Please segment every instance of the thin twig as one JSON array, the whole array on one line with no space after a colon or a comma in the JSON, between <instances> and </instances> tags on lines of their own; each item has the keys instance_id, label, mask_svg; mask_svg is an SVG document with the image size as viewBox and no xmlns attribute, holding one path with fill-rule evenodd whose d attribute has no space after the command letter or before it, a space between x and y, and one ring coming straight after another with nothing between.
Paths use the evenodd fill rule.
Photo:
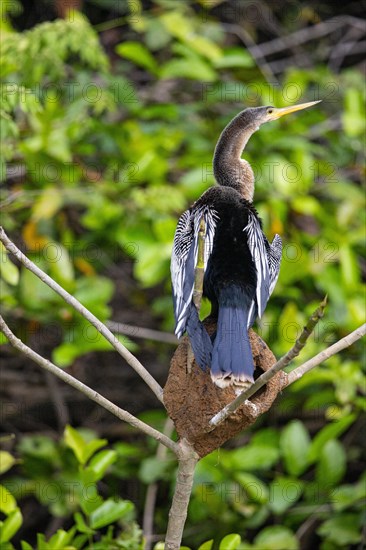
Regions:
<instances>
[{"instance_id":1,"label":"thin twig","mask_svg":"<svg viewBox=\"0 0 366 550\"><path fill-rule=\"evenodd\" d=\"M240 395L211 418L208 431L213 430L234 412L246 401L253 395L281 370L291 362L300 352L304 347L307 341L314 329L316 325L323 316L327 301L327 297L326 296L317 309L309 319L300 336L293 347L278 361L255 381L247 390L243 391Z\"/></svg>"},{"instance_id":2,"label":"thin twig","mask_svg":"<svg viewBox=\"0 0 366 550\"><path fill-rule=\"evenodd\" d=\"M113 333L126 335L135 338L139 338L143 339L156 341L169 344L176 345L180 342L173 334L144 327L135 326L119 322L113 321L108 321L106 324L107 326Z\"/></svg>"},{"instance_id":3,"label":"thin twig","mask_svg":"<svg viewBox=\"0 0 366 550\"><path fill-rule=\"evenodd\" d=\"M15 256L26 268L32 272L60 296L94 326L114 348L139 375L146 383L161 402L163 402L163 391L161 387L153 377L130 351L113 335L111 331L74 297L71 295L50 277L23 254L7 236L3 228L0 226L0 240L9 252Z\"/></svg>"},{"instance_id":4,"label":"thin twig","mask_svg":"<svg viewBox=\"0 0 366 550\"><path fill-rule=\"evenodd\" d=\"M199 314L200 311L201 303L203 291L203 285L205 264L205 235L206 229L205 224L204 217L201 218L199 229L198 240L197 263L195 269L194 283L193 298L193 302Z\"/></svg>"},{"instance_id":5,"label":"thin twig","mask_svg":"<svg viewBox=\"0 0 366 550\"><path fill-rule=\"evenodd\" d=\"M291 50L295 46L321 37L331 33L340 28L346 25L364 30L364 24L363 20L350 16L337 16L326 21L318 23L312 27L307 27L294 32L292 34L271 40L260 44L261 52L263 56L270 55L283 51L287 49Z\"/></svg>"},{"instance_id":6,"label":"thin twig","mask_svg":"<svg viewBox=\"0 0 366 550\"><path fill-rule=\"evenodd\" d=\"M315 367L340 351L350 346L355 342L363 337L366 333L366 323L357 329L314 357L292 371L288 375L288 379L287 386L299 379L306 373Z\"/></svg>"},{"instance_id":7,"label":"thin twig","mask_svg":"<svg viewBox=\"0 0 366 550\"><path fill-rule=\"evenodd\" d=\"M204 217L202 216L199 227L198 236L197 259L194 275L194 284L192 300L197 310L199 316L200 311L203 289L205 253L205 233L206 229L205 224ZM194 355L192 346L190 340L187 349L187 373L191 372L194 359Z\"/></svg>"},{"instance_id":8,"label":"thin twig","mask_svg":"<svg viewBox=\"0 0 366 550\"><path fill-rule=\"evenodd\" d=\"M341 41L336 44L334 48L332 48L329 58L328 65L333 72L337 72L342 65L344 59L352 50L354 46L357 42L365 33L365 28L361 29L353 27L351 27L343 36Z\"/></svg>"},{"instance_id":9,"label":"thin twig","mask_svg":"<svg viewBox=\"0 0 366 550\"><path fill-rule=\"evenodd\" d=\"M229 32L236 35L243 43L255 61L259 70L261 71L265 79L269 84L278 86L279 82L271 69L271 68L266 59L265 54L262 50L262 44L256 44L252 37L250 35L242 26L234 24L223 24L223 27Z\"/></svg>"},{"instance_id":10,"label":"thin twig","mask_svg":"<svg viewBox=\"0 0 366 550\"><path fill-rule=\"evenodd\" d=\"M128 423L137 429L152 437L163 444L179 456L180 450L179 445L173 441L167 436L138 419L128 412L122 409L104 397L94 390L38 354L33 350L27 346L19 339L14 335L0 315L0 329L7 338L12 346L20 351L35 362L41 367L59 378L82 393L87 397L101 406L110 412L118 418Z\"/></svg>"},{"instance_id":11,"label":"thin twig","mask_svg":"<svg viewBox=\"0 0 366 550\"><path fill-rule=\"evenodd\" d=\"M58 427L61 432L64 428L64 426L70 422L70 417L68 408L63 397L62 393L59 389L57 379L48 372L45 372L47 386L48 386L52 400L56 415Z\"/></svg>"}]
</instances>

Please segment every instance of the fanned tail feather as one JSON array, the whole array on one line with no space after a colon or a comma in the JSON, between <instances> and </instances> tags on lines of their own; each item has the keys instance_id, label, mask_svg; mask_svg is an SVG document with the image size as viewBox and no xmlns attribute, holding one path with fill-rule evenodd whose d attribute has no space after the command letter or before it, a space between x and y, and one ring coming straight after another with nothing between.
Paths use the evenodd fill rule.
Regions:
<instances>
[{"instance_id":1,"label":"fanned tail feather","mask_svg":"<svg viewBox=\"0 0 366 550\"><path fill-rule=\"evenodd\" d=\"M253 376L254 368L253 358L247 330L248 316L248 312L245 308L234 306L220 306L219 311L217 329L217 333L213 348L211 366L211 376L216 385L220 387L225 387L232 384L245 386L254 382Z\"/></svg>"},{"instance_id":2,"label":"fanned tail feather","mask_svg":"<svg viewBox=\"0 0 366 550\"><path fill-rule=\"evenodd\" d=\"M206 367L210 367L212 352L212 342L205 328L199 318L197 310L193 303L191 303L187 320L186 328L190 341L196 361L202 370L206 370Z\"/></svg>"}]
</instances>

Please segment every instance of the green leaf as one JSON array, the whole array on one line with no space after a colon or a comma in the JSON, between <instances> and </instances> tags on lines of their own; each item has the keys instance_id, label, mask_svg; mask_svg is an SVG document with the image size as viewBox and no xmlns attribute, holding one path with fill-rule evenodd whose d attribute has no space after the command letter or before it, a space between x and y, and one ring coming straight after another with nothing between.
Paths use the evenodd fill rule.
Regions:
<instances>
[{"instance_id":1,"label":"green leaf","mask_svg":"<svg viewBox=\"0 0 366 550\"><path fill-rule=\"evenodd\" d=\"M50 547L56 549L61 548L64 550L71 542L76 532L76 527L72 527L69 531L65 531L62 529L57 530L57 532L49 539L48 543Z\"/></svg>"},{"instance_id":2,"label":"green leaf","mask_svg":"<svg viewBox=\"0 0 366 550\"><path fill-rule=\"evenodd\" d=\"M354 87L350 87L345 90L345 109L342 115L342 119L345 132L352 137L362 134L365 130L365 115L364 100L362 91Z\"/></svg>"},{"instance_id":3,"label":"green leaf","mask_svg":"<svg viewBox=\"0 0 366 550\"><path fill-rule=\"evenodd\" d=\"M28 309L36 311L44 310L46 306L50 307L61 303L61 298L56 295L54 291L41 281L38 277L28 270L22 267L20 273L20 298L22 306ZM37 265L41 268L46 268L41 262ZM32 292L28 291L31 287Z\"/></svg>"},{"instance_id":4,"label":"green leaf","mask_svg":"<svg viewBox=\"0 0 366 550\"><path fill-rule=\"evenodd\" d=\"M209 82L215 81L217 77L215 72L207 62L197 57L198 58L188 58L172 59L164 64L161 69L161 77L165 79L178 78L184 78Z\"/></svg>"},{"instance_id":5,"label":"green leaf","mask_svg":"<svg viewBox=\"0 0 366 550\"><path fill-rule=\"evenodd\" d=\"M346 470L346 455L342 444L336 440L328 440L321 450L316 470L316 478L319 484L323 487L336 485L340 482L344 475Z\"/></svg>"},{"instance_id":6,"label":"green leaf","mask_svg":"<svg viewBox=\"0 0 366 550\"><path fill-rule=\"evenodd\" d=\"M89 463L88 468L92 470L95 474L94 482L100 480L104 475L109 466L115 462L117 458L117 452L112 450L105 450L100 452L93 456Z\"/></svg>"},{"instance_id":7,"label":"green leaf","mask_svg":"<svg viewBox=\"0 0 366 550\"><path fill-rule=\"evenodd\" d=\"M260 550L298 550L300 546L298 541L290 529L282 526L273 526L264 528L255 538L254 541L254 547Z\"/></svg>"},{"instance_id":8,"label":"green leaf","mask_svg":"<svg viewBox=\"0 0 366 550\"><path fill-rule=\"evenodd\" d=\"M170 461L164 460L159 459L155 457L149 457L142 461L141 466L139 472L139 477L144 483L149 484L154 482L165 477L166 475L167 469L170 465Z\"/></svg>"},{"instance_id":9,"label":"green leaf","mask_svg":"<svg viewBox=\"0 0 366 550\"><path fill-rule=\"evenodd\" d=\"M366 481L364 476L355 484L343 485L334 489L332 493L332 505L336 511L341 511L361 500L366 498Z\"/></svg>"},{"instance_id":10,"label":"green leaf","mask_svg":"<svg viewBox=\"0 0 366 550\"><path fill-rule=\"evenodd\" d=\"M86 443L84 439L78 431L67 424L64 431L64 438L66 445L72 449L77 459L80 464L84 464L84 452L86 445Z\"/></svg>"},{"instance_id":11,"label":"green leaf","mask_svg":"<svg viewBox=\"0 0 366 550\"><path fill-rule=\"evenodd\" d=\"M9 452L5 451L0 451L0 474L2 474L9 470L17 461L16 460Z\"/></svg>"},{"instance_id":12,"label":"green leaf","mask_svg":"<svg viewBox=\"0 0 366 550\"><path fill-rule=\"evenodd\" d=\"M88 526L85 521L81 513L77 511L74 515L74 519L76 524L77 529L80 533L84 533L88 535L92 535L96 532Z\"/></svg>"},{"instance_id":13,"label":"green leaf","mask_svg":"<svg viewBox=\"0 0 366 550\"><path fill-rule=\"evenodd\" d=\"M21 512L18 507L10 513L3 523L1 528L0 537L0 543L4 543L9 541L15 534L21 526L23 520Z\"/></svg>"},{"instance_id":14,"label":"green leaf","mask_svg":"<svg viewBox=\"0 0 366 550\"><path fill-rule=\"evenodd\" d=\"M116 501L112 499L108 499L100 506L90 514L90 524L91 528L95 529L99 529L117 521L125 516L131 512L134 508L132 503L128 501L121 501L123 500Z\"/></svg>"},{"instance_id":15,"label":"green leaf","mask_svg":"<svg viewBox=\"0 0 366 550\"><path fill-rule=\"evenodd\" d=\"M315 462L319 457L322 449L327 442L332 439L335 439L345 432L350 425L354 422L356 418L356 414L350 414L340 419L325 426L315 437L312 442L310 446L308 458L310 462Z\"/></svg>"},{"instance_id":16,"label":"green leaf","mask_svg":"<svg viewBox=\"0 0 366 550\"><path fill-rule=\"evenodd\" d=\"M144 45L139 42L130 41L126 41L116 46L116 52L122 57L128 59L138 65L149 70L154 73L158 72L157 71L157 64L154 58L149 51Z\"/></svg>"},{"instance_id":17,"label":"green leaf","mask_svg":"<svg viewBox=\"0 0 366 550\"><path fill-rule=\"evenodd\" d=\"M258 502L262 504L267 502L269 497L269 493L268 488L259 478L249 473L243 472L237 472L234 476L238 482L244 489L247 495L249 500L254 502Z\"/></svg>"},{"instance_id":18,"label":"green leaf","mask_svg":"<svg viewBox=\"0 0 366 550\"><path fill-rule=\"evenodd\" d=\"M271 447L278 449L279 446L280 434L278 431L272 428L262 428L252 435L251 442L252 445L266 446Z\"/></svg>"},{"instance_id":19,"label":"green leaf","mask_svg":"<svg viewBox=\"0 0 366 550\"><path fill-rule=\"evenodd\" d=\"M21 550L33 550L32 546L28 543L24 541L21 541Z\"/></svg>"},{"instance_id":20,"label":"green leaf","mask_svg":"<svg viewBox=\"0 0 366 550\"><path fill-rule=\"evenodd\" d=\"M248 446L232 451L228 454L222 455L222 460L223 464L227 464L229 468L234 468L238 470L248 471L257 470L266 470L272 467L278 461L280 453L278 449L273 447L269 447L264 445L248 445Z\"/></svg>"},{"instance_id":21,"label":"green leaf","mask_svg":"<svg viewBox=\"0 0 366 550\"><path fill-rule=\"evenodd\" d=\"M201 546L197 549L200 550L211 550L214 542L214 539L211 539L200 545Z\"/></svg>"},{"instance_id":22,"label":"green leaf","mask_svg":"<svg viewBox=\"0 0 366 550\"><path fill-rule=\"evenodd\" d=\"M351 248L351 246L344 244L342 244L339 249L339 255L341 271L342 277L344 282L344 286L352 288L356 285L360 279L360 270L357 257L355 253Z\"/></svg>"},{"instance_id":23,"label":"green leaf","mask_svg":"<svg viewBox=\"0 0 366 550\"><path fill-rule=\"evenodd\" d=\"M345 548L349 545L356 544L361 541L362 535L360 517L356 514L348 514L338 515L327 520L323 523L317 531L318 534L337 545L337 547Z\"/></svg>"},{"instance_id":24,"label":"green leaf","mask_svg":"<svg viewBox=\"0 0 366 550\"><path fill-rule=\"evenodd\" d=\"M219 69L234 68L249 68L254 66L254 62L252 57L246 50L242 48L235 47L233 48L228 48L224 51L224 55L214 60L214 66Z\"/></svg>"},{"instance_id":25,"label":"green leaf","mask_svg":"<svg viewBox=\"0 0 366 550\"><path fill-rule=\"evenodd\" d=\"M13 286L17 285L19 281L19 270L10 259L5 248L1 242L0 244L0 267L1 269L0 274L4 281Z\"/></svg>"},{"instance_id":26,"label":"green leaf","mask_svg":"<svg viewBox=\"0 0 366 550\"><path fill-rule=\"evenodd\" d=\"M43 219L50 219L54 217L54 216L61 207L63 203L63 196L60 190L54 187L49 187L44 189L39 199L37 199L32 208L32 219L35 223Z\"/></svg>"},{"instance_id":27,"label":"green leaf","mask_svg":"<svg viewBox=\"0 0 366 550\"><path fill-rule=\"evenodd\" d=\"M85 515L89 516L92 513L102 505L103 501L102 497L98 493L97 488L95 483L88 482L87 484L81 486L81 490L79 495L80 501L80 506Z\"/></svg>"},{"instance_id":28,"label":"green leaf","mask_svg":"<svg viewBox=\"0 0 366 550\"><path fill-rule=\"evenodd\" d=\"M193 37L191 32L189 39L186 35L185 41L188 46L197 53L211 61L215 65L223 56L223 52L219 46L213 41L204 36L195 34Z\"/></svg>"},{"instance_id":29,"label":"green leaf","mask_svg":"<svg viewBox=\"0 0 366 550\"><path fill-rule=\"evenodd\" d=\"M17 509L17 503L15 498L14 497L7 488L6 488L2 485L0 485L0 511L7 515L8 515L16 509Z\"/></svg>"},{"instance_id":30,"label":"green leaf","mask_svg":"<svg viewBox=\"0 0 366 550\"><path fill-rule=\"evenodd\" d=\"M280 440L280 446L287 472L291 475L297 476L304 472L308 464L308 455L310 444L310 437L304 425L301 421L295 420L291 422L283 429Z\"/></svg>"},{"instance_id":31,"label":"green leaf","mask_svg":"<svg viewBox=\"0 0 366 550\"><path fill-rule=\"evenodd\" d=\"M59 243L49 241L48 260L50 276L62 286L70 292L74 291L74 268L69 254L66 248Z\"/></svg>"},{"instance_id":32,"label":"green leaf","mask_svg":"<svg viewBox=\"0 0 366 550\"><path fill-rule=\"evenodd\" d=\"M303 490L303 483L295 478L289 478L278 476L271 484L270 489L269 508L276 514L282 514L296 502L297 502L301 495Z\"/></svg>"},{"instance_id":33,"label":"green leaf","mask_svg":"<svg viewBox=\"0 0 366 550\"><path fill-rule=\"evenodd\" d=\"M84 463L83 461L84 465L94 453L102 447L106 446L108 442L106 439L95 439L86 444L86 445L83 452L83 457Z\"/></svg>"},{"instance_id":34,"label":"green leaf","mask_svg":"<svg viewBox=\"0 0 366 550\"><path fill-rule=\"evenodd\" d=\"M95 452L99 449L107 444L107 440L103 439L94 439L87 443L79 432L75 429L68 425L67 425L64 432L64 438L66 445L72 449L80 464L84 465Z\"/></svg>"},{"instance_id":35,"label":"green leaf","mask_svg":"<svg viewBox=\"0 0 366 550\"><path fill-rule=\"evenodd\" d=\"M241 542L241 538L239 534L229 534L224 537L221 541L219 546L219 550L236 550L239 546Z\"/></svg>"}]
</instances>

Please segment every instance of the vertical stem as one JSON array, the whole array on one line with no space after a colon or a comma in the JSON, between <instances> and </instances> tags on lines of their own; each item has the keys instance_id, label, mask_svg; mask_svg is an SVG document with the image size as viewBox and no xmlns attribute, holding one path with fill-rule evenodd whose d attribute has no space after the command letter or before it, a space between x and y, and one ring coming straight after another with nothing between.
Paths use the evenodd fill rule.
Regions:
<instances>
[{"instance_id":1,"label":"vertical stem","mask_svg":"<svg viewBox=\"0 0 366 550\"><path fill-rule=\"evenodd\" d=\"M189 442L183 439L179 444L181 450L179 458L176 484L172 503L170 511L167 532L165 542L165 550L179 550L181 543L192 489L194 473L196 464L200 459Z\"/></svg>"},{"instance_id":2,"label":"vertical stem","mask_svg":"<svg viewBox=\"0 0 366 550\"><path fill-rule=\"evenodd\" d=\"M143 521L143 532L145 540L145 545L144 550L151 550L153 544L154 518L154 514L158 489L158 483L154 482L149 485L147 491L145 501ZM160 461L166 460L167 456L167 448L163 444L159 443L156 454L156 458ZM171 437L174 427L174 423L169 417L165 423L163 432L167 437Z\"/></svg>"},{"instance_id":3,"label":"vertical stem","mask_svg":"<svg viewBox=\"0 0 366 550\"><path fill-rule=\"evenodd\" d=\"M198 237L198 242L197 263L195 269L194 285L193 296L193 302L199 314L200 310L203 291L204 267L205 241L205 224L204 217L202 217L200 223ZM187 370L189 374L191 371L194 359L194 356L191 344L189 343L187 351Z\"/></svg>"},{"instance_id":4,"label":"vertical stem","mask_svg":"<svg viewBox=\"0 0 366 550\"><path fill-rule=\"evenodd\" d=\"M193 297L193 301L199 313L200 309L203 290L204 268L205 241L205 222L203 216L200 223L198 238L198 245L197 264L195 270L194 288Z\"/></svg>"}]
</instances>

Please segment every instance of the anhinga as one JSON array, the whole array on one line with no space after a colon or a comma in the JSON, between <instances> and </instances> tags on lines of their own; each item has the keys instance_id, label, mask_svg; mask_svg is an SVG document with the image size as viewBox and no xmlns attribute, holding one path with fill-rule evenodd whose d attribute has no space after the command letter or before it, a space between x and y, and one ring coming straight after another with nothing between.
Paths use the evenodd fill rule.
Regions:
<instances>
[{"instance_id":1,"label":"anhinga","mask_svg":"<svg viewBox=\"0 0 366 550\"><path fill-rule=\"evenodd\" d=\"M241 112L225 127L216 145L213 162L214 175L218 185L211 187L180 217L175 234L171 264L174 307L176 326L175 332L178 338L187 330L197 364L203 369L210 368L212 380L221 388L231 384L245 386L253 381L254 366L248 331L257 317L261 317L278 278L282 251L281 238L277 234L270 245L262 230L261 221L253 205L254 185L254 175L250 165L241 155L250 137L263 123L271 121L293 112L310 107L318 101L283 108L267 107L247 108ZM197 310L193 302L194 283L201 220L204 221L205 230L203 295L209 299L212 305L211 315L217 317L217 330L211 339L199 318Z\"/></svg>"}]
</instances>

